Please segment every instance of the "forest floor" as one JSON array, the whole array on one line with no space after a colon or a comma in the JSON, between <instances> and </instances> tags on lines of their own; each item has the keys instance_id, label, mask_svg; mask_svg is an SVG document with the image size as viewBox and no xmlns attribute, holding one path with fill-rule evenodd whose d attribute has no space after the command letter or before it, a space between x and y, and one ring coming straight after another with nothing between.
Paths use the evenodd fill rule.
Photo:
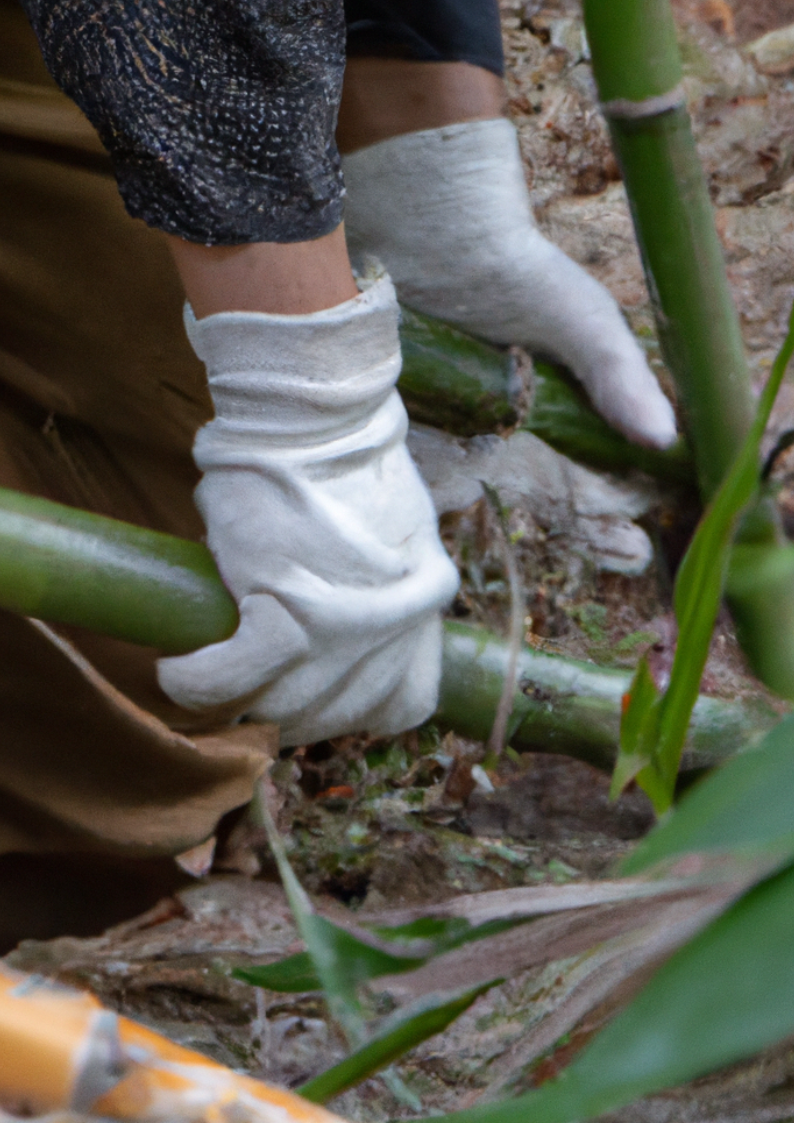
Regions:
<instances>
[{"instance_id":1,"label":"forest floor","mask_svg":"<svg viewBox=\"0 0 794 1123\"><path fill-rule=\"evenodd\" d=\"M430 727L384 743L349 737L282 755L272 770L272 795L293 867L329 917L376 918L487 890L577 884L603 878L653 821L649 804L636 790L610 804L608 777L575 760L539 754L506 755L484 771L485 748ZM229 965L272 961L300 946L262 831L239 818L219 841L212 872L143 916L96 937L27 941L7 958L12 965L90 987L109 1005L226 1064L293 1087L343 1056L345 1047L316 993L284 996L256 991L228 977ZM777 49L753 46L765 32L794 23L794 0L676 0L689 101L754 375L760 384L782 339L794 289L794 33ZM578 0L502 0L510 99L540 225L545 233L612 289L666 385L624 193L596 102ZM526 641L542 649L629 669L649 646L668 653L672 645L671 564L695 518L677 495L636 479L607 482L611 505L584 534L580 518L511 498L510 527L526 593ZM498 957L502 981L441 1035L431 1039L398 1068L425 1113L452 1110L527 1089L559 1069L625 997L626 972L614 971L615 945L528 964L520 949L485 943L465 968L474 982L488 957ZM616 1123L779 1123L794 1118L794 1047L785 1044L758 1059L608 1117ZM483 501L443 519L444 534L463 574L455 615L505 634L511 606L501 541L490 507ZM761 691L746 670L727 616L719 622L703 688L730 696ZM330 1104L349 1119L374 1120L412 1114L378 1077ZM649 540L652 559L646 567L610 563L596 545L637 518ZM794 381L782 390L768 443L794 423ZM782 458L777 470L783 511L794 519L794 458ZM395 983L380 999L391 1005L412 996Z\"/></svg>"}]
</instances>

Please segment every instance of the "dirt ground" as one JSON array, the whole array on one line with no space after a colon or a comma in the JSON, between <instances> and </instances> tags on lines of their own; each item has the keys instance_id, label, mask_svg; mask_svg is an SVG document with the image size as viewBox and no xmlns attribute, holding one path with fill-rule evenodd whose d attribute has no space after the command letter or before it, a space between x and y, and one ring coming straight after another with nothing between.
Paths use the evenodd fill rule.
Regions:
<instances>
[{"instance_id":1,"label":"dirt ground","mask_svg":"<svg viewBox=\"0 0 794 1123\"><path fill-rule=\"evenodd\" d=\"M609 803L608 777L570 758L507 753L497 766L485 759L485 748L431 727L385 743L347 738L283 754L273 769L274 799L295 870L329 915L360 918L488 890L570 885L604 877L653 820L649 805L638 791ZM232 1066L293 1087L343 1055L343 1045L317 995L257 994L227 974L233 964L272 961L300 946L263 835L242 816L223 825L212 872L140 917L99 936L25 942L7 958L15 966L91 987L108 1004ZM766 73L749 48L761 34L794 22L794 0L676 0L687 92L754 375L762 379L779 344L794 292L794 64ZM578 0L502 0L511 113L518 126L529 181L542 229L612 289L665 381L620 177L595 102ZM608 941L596 950L528 966L520 955L507 954L506 981L488 992L444 1034L424 1044L398 1071L425 1113L467 1106L533 1086L557 1070L610 1014L625 979L615 967L615 949ZM654 544L654 560L642 574L604 572L574 541L569 527L545 526L535 511L515 506L510 515L526 594L526 640L539 648L629 668L647 647L671 643L671 557L692 523L678 496L657 492L641 522ZM794 1117L794 1048L784 1044L764 1057L609 1117L612 1123L781 1123ZM511 602L494 516L482 504L444 519L444 534L461 567L463 586L454 610L459 617L505 631ZM716 694L756 694L726 616L719 624L704 686ZM330 1105L351 1119L376 1120L412 1113L378 1077ZM794 383L783 388L769 441L794 423ZM792 487L785 462L779 473L785 503Z\"/></svg>"}]
</instances>

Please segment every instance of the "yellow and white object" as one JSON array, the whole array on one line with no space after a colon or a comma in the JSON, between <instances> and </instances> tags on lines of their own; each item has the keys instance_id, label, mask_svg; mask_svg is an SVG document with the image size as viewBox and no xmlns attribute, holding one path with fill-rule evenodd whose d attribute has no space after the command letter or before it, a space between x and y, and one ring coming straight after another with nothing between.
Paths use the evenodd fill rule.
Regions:
<instances>
[{"instance_id":1,"label":"yellow and white object","mask_svg":"<svg viewBox=\"0 0 794 1123\"><path fill-rule=\"evenodd\" d=\"M239 1074L106 1009L93 996L0 967L0 1119L48 1115L54 1120L68 1119L68 1113L102 1119L165 1123L340 1123L339 1118L293 1094Z\"/></svg>"}]
</instances>

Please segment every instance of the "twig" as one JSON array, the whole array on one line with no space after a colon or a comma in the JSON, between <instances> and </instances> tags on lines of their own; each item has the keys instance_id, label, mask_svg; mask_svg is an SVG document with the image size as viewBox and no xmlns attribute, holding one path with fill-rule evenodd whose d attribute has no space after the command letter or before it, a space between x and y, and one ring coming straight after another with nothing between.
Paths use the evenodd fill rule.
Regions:
<instances>
[{"instance_id":1,"label":"twig","mask_svg":"<svg viewBox=\"0 0 794 1123\"><path fill-rule=\"evenodd\" d=\"M495 489L483 481L483 488L488 502L497 517L503 540L505 569L508 581L511 609L508 643L508 656L502 689L495 715L493 726L487 744L488 753L497 757L502 753L507 737L508 722L513 708L513 699L516 691L518 663L523 637L525 609L525 596L511 539L505 510Z\"/></svg>"}]
</instances>

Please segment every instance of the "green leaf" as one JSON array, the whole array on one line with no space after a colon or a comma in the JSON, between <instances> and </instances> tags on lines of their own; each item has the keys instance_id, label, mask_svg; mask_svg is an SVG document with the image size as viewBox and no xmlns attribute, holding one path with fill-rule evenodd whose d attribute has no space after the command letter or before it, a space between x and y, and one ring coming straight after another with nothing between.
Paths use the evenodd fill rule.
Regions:
<instances>
[{"instance_id":1,"label":"green leaf","mask_svg":"<svg viewBox=\"0 0 794 1123\"><path fill-rule=\"evenodd\" d=\"M724 852L749 857L767 854L773 859L787 859L794 856L794 716L790 716L768 733L758 747L734 758L689 789L672 815L652 832L623 863L621 873L633 875L663 860L669 860L690 853Z\"/></svg>"},{"instance_id":2,"label":"green leaf","mask_svg":"<svg viewBox=\"0 0 794 1123\"><path fill-rule=\"evenodd\" d=\"M268 965L258 965L250 967L237 967L230 972L233 977L248 984L281 993L302 993L321 989L321 984L310 955L305 951Z\"/></svg>"},{"instance_id":3,"label":"green leaf","mask_svg":"<svg viewBox=\"0 0 794 1123\"><path fill-rule=\"evenodd\" d=\"M405 1054L428 1038L442 1031L471 1005L477 997L501 980L497 979L452 996L430 996L410 1005L384 1021L370 1037L366 1045L338 1064L296 1089L299 1094L315 1103L324 1103Z\"/></svg>"},{"instance_id":4,"label":"green leaf","mask_svg":"<svg viewBox=\"0 0 794 1123\"><path fill-rule=\"evenodd\" d=\"M442 918L424 917L405 925L392 927L375 926L371 930L380 937L393 943L395 949L401 946L408 952L411 948L416 955L422 954L428 959L471 942L492 936L527 922L528 918L520 917L490 920L474 927L467 919L459 917Z\"/></svg>"},{"instance_id":5,"label":"green leaf","mask_svg":"<svg viewBox=\"0 0 794 1123\"><path fill-rule=\"evenodd\" d=\"M366 943L346 930L319 916L314 916L313 921L315 937L321 940L326 952L333 956L339 981L344 990L349 992L361 984L381 976L409 971L423 965L428 957L405 954L393 954ZM276 991L295 993L303 991L321 989L319 974L313 966L313 957L308 953L300 953L270 965L235 969L232 974L246 982Z\"/></svg>"},{"instance_id":6,"label":"green leaf","mask_svg":"<svg viewBox=\"0 0 794 1123\"><path fill-rule=\"evenodd\" d=\"M669 685L659 703L658 736L655 745L648 746L650 760L647 767L636 773L637 781L650 797L658 813L666 810L672 804L675 782L687 731L695 703L726 581L733 539L739 517L758 489L760 445L781 381L794 350L794 306L789 318L788 334L774 363L749 432L732 466L700 522L679 570L675 585L674 606L679 632ZM618 756L619 778L629 773L629 765Z\"/></svg>"},{"instance_id":7,"label":"green leaf","mask_svg":"<svg viewBox=\"0 0 794 1123\"><path fill-rule=\"evenodd\" d=\"M689 452L682 442L667 451L654 450L632 443L610 426L591 406L584 391L564 367L535 359L533 393L530 409L519 427L538 436L562 454L596 468L617 471L638 469L667 482L694 485L694 465Z\"/></svg>"},{"instance_id":8,"label":"green leaf","mask_svg":"<svg viewBox=\"0 0 794 1123\"><path fill-rule=\"evenodd\" d=\"M524 917L489 921L475 927L465 918L421 918L408 924L394 927L373 926L370 930L382 946L376 947L319 916L316 922L324 943L332 948L346 978L345 987L353 988L383 976L413 970L425 964L430 958L468 943L494 935L528 921ZM234 968L231 973L233 977L252 985L283 993L300 993L323 988L309 952L302 952L271 964Z\"/></svg>"},{"instance_id":9,"label":"green leaf","mask_svg":"<svg viewBox=\"0 0 794 1123\"><path fill-rule=\"evenodd\" d=\"M610 794L613 799L652 762L654 749L658 736L659 706L659 693L652 676L647 660L644 656L639 662L626 698L621 722L619 751L613 774Z\"/></svg>"},{"instance_id":10,"label":"green leaf","mask_svg":"<svg viewBox=\"0 0 794 1123\"><path fill-rule=\"evenodd\" d=\"M767 543L738 543L733 548L727 587L729 593L746 594L759 584L765 585L780 582L794 581L794 544L778 545L771 551Z\"/></svg>"},{"instance_id":11,"label":"green leaf","mask_svg":"<svg viewBox=\"0 0 794 1123\"><path fill-rule=\"evenodd\" d=\"M429 943L435 953L455 946L469 938L474 930L467 919L460 917L443 918L429 916L419 918L406 924L394 926L373 926L371 930L382 938L410 946L420 943L425 947Z\"/></svg>"},{"instance_id":12,"label":"green leaf","mask_svg":"<svg viewBox=\"0 0 794 1123\"><path fill-rule=\"evenodd\" d=\"M329 923L315 914L309 898L290 866L283 843L269 810L263 780L255 786L251 807L252 817L265 829L295 922L313 964L331 1014L343 1029L349 1042L356 1045L363 1039L366 1029L362 1008L356 990L355 969L345 962L344 953L340 954L339 943L329 932Z\"/></svg>"},{"instance_id":13,"label":"green leaf","mask_svg":"<svg viewBox=\"0 0 794 1123\"><path fill-rule=\"evenodd\" d=\"M441 1117L445 1123L571 1123L614 1110L643 1096L686 1082L751 1055L794 1033L794 869L790 867L750 891L667 962L625 1011L617 1017L555 1081L506 1103L485 1106Z\"/></svg>"}]
</instances>

